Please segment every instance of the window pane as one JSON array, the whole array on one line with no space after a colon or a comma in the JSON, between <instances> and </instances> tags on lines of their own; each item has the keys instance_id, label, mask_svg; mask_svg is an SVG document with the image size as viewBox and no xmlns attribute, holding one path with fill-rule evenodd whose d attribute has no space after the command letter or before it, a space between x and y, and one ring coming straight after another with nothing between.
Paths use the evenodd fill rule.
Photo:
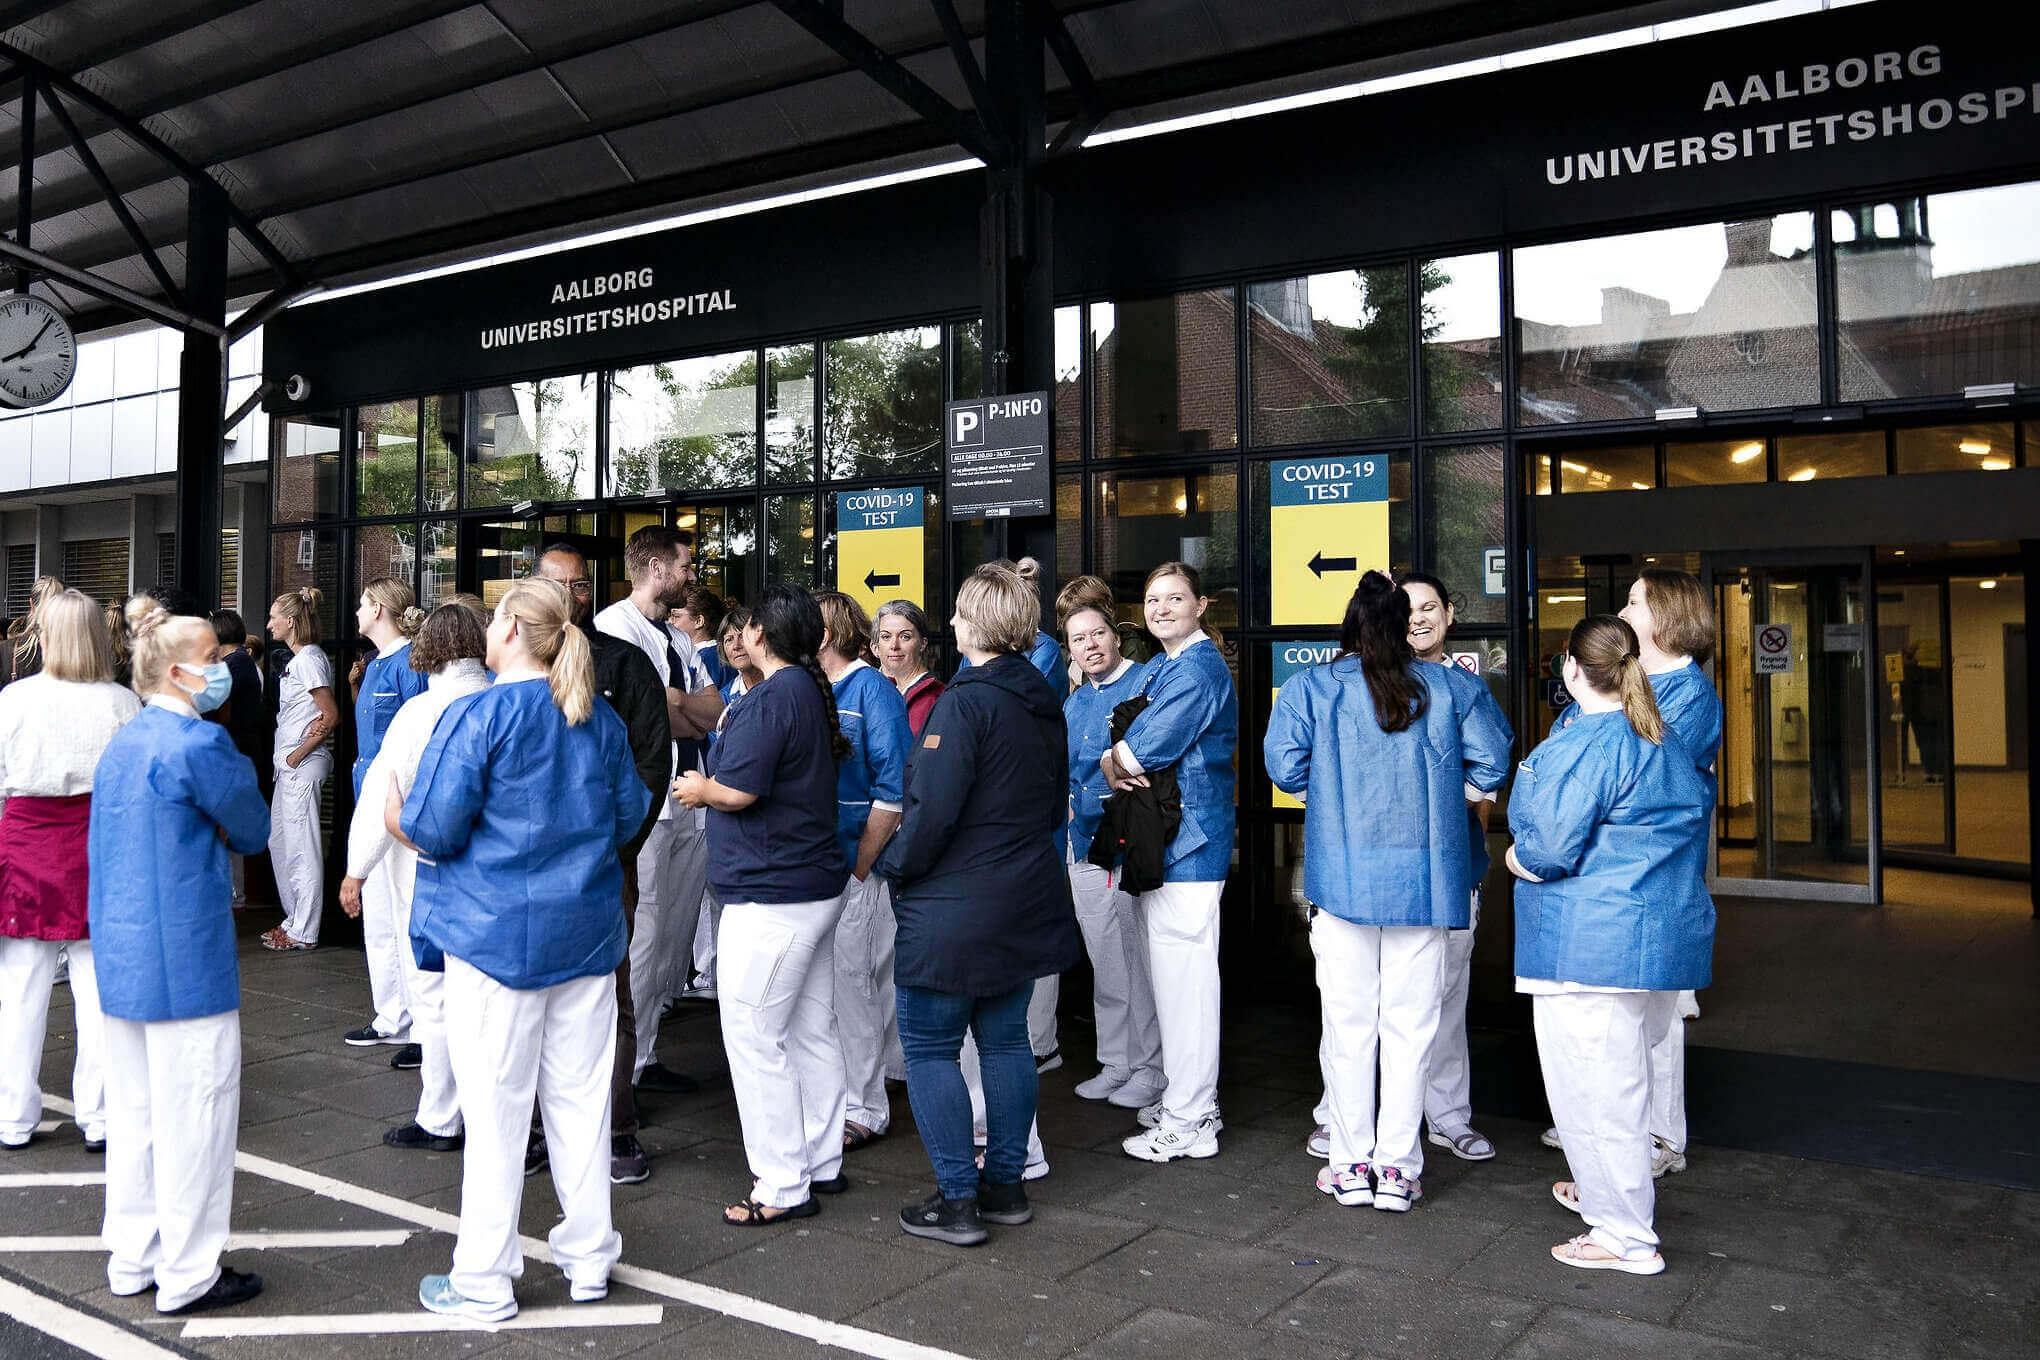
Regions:
<instances>
[{"instance_id":1,"label":"window pane","mask_svg":"<svg viewBox=\"0 0 2040 1360\"><path fill-rule=\"evenodd\" d=\"M1249 338L1253 404L1251 433L1257 447L1407 434L1409 421L1409 369L1408 270L1403 264L1375 269L1350 270L1252 285L1249 289Z\"/></svg>"},{"instance_id":2,"label":"window pane","mask_svg":"<svg viewBox=\"0 0 2040 1360\"><path fill-rule=\"evenodd\" d=\"M1059 459L1080 459L1083 454L1082 365L1083 359L1082 308L1071 306L1056 309L1054 320L1055 333L1054 346L1055 387L1053 397L1055 456Z\"/></svg>"},{"instance_id":3,"label":"window pane","mask_svg":"<svg viewBox=\"0 0 2040 1360\"><path fill-rule=\"evenodd\" d=\"M1884 475L1886 470L1886 441L1883 431L1780 437L1777 442L1778 479L1785 481L1804 481Z\"/></svg>"},{"instance_id":4,"label":"window pane","mask_svg":"<svg viewBox=\"0 0 2040 1360\"><path fill-rule=\"evenodd\" d=\"M1858 205L1834 212L1841 397L1845 400L1873 400L1959 392L1968 385L2010 382L2028 386L2040 381L2040 293L2031 280L2040 259L2040 236L2031 228L2040 218L2040 182Z\"/></svg>"},{"instance_id":5,"label":"window pane","mask_svg":"<svg viewBox=\"0 0 2040 1360\"><path fill-rule=\"evenodd\" d=\"M448 520L436 520L425 523L421 584L419 595L421 606L429 610L443 603L458 590L457 577L457 535L455 522Z\"/></svg>"},{"instance_id":6,"label":"window pane","mask_svg":"<svg viewBox=\"0 0 2040 1360\"><path fill-rule=\"evenodd\" d=\"M483 388L472 393L473 425L468 460L465 504L471 506L510 505L527 500L542 502L587 499L594 495L596 446L594 374L583 374Z\"/></svg>"},{"instance_id":7,"label":"window pane","mask_svg":"<svg viewBox=\"0 0 2040 1360\"><path fill-rule=\"evenodd\" d=\"M533 521L484 522L476 530L478 549L478 588L485 605L493 612L510 584L533 573L546 531L540 523Z\"/></svg>"},{"instance_id":8,"label":"window pane","mask_svg":"<svg viewBox=\"0 0 2040 1360\"><path fill-rule=\"evenodd\" d=\"M754 601L763 583L756 524L755 502L747 501L678 508L674 526L694 535L694 563L702 585L722 596L727 604Z\"/></svg>"},{"instance_id":9,"label":"window pane","mask_svg":"<svg viewBox=\"0 0 2040 1360\"><path fill-rule=\"evenodd\" d=\"M1090 310L1095 456L1198 451L1238 446L1233 290L1217 289L1147 300L1092 304Z\"/></svg>"},{"instance_id":10,"label":"window pane","mask_svg":"<svg viewBox=\"0 0 2040 1360\"><path fill-rule=\"evenodd\" d=\"M1503 485L1504 451L1498 443L1428 450L1425 456L1426 511L1433 569L1451 591L1457 621L1462 624L1503 623L1506 619L1505 571L1493 594L1488 591L1488 554L1500 554L1505 566L1506 508Z\"/></svg>"},{"instance_id":11,"label":"window pane","mask_svg":"<svg viewBox=\"0 0 2040 1360\"><path fill-rule=\"evenodd\" d=\"M815 346L801 345L767 350L767 409L765 431L766 481L776 483L804 483L813 481L815 402L814 384Z\"/></svg>"},{"instance_id":12,"label":"window pane","mask_svg":"<svg viewBox=\"0 0 2040 1360\"><path fill-rule=\"evenodd\" d=\"M1544 454L1525 455L1524 477L1527 495L1553 495L1551 478L1553 463L1552 455Z\"/></svg>"},{"instance_id":13,"label":"window pane","mask_svg":"<svg viewBox=\"0 0 2040 1360\"><path fill-rule=\"evenodd\" d=\"M277 454L275 518L278 522L308 521L339 516L340 416L337 412L281 417L276 420L271 443Z\"/></svg>"},{"instance_id":14,"label":"window pane","mask_svg":"<svg viewBox=\"0 0 2040 1360\"><path fill-rule=\"evenodd\" d=\"M1521 249L1514 253L1520 420L1533 425L1651 417L1658 409L1690 406L1719 411L1815 403L1819 398L1819 359L1811 214L1794 214Z\"/></svg>"},{"instance_id":15,"label":"window pane","mask_svg":"<svg viewBox=\"0 0 2040 1360\"><path fill-rule=\"evenodd\" d=\"M2013 468L2015 455L2013 426L2008 422L1901 429L1896 434L1896 470L1901 473L1960 471L2001 471Z\"/></svg>"},{"instance_id":16,"label":"window pane","mask_svg":"<svg viewBox=\"0 0 2040 1360\"><path fill-rule=\"evenodd\" d=\"M953 348L951 370L950 397L953 401L982 395L984 375L982 343L983 325L980 319L951 326Z\"/></svg>"},{"instance_id":17,"label":"window pane","mask_svg":"<svg viewBox=\"0 0 2040 1360\"><path fill-rule=\"evenodd\" d=\"M1502 424L1502 382L1503 366L1499 256L1488 253L1423 262L1421 268L1425 429L1435 432L1499 428Z\"/></svg>"},{"instance_id":18,"label":"window pane","mask_svg":"<svg viewBox=\"0 0 2040 1360\"><path fill-rule=\"evenodd\" d=\"M1652 489L1655 484L1655 451L1652 445L1572 451L1558 456L1559 491L1564 494Z\"/></svg>"},{"instance_id":19,"label":"window pane","mask_svg":"<svg viewBox=\"0 0 2040 1360\"><path fill-rule=\"evenodd\" d=\"M343 602L347 607L346 632L350 638L354 635L352 614L358 599L358 592L370 582L383 577L394 577L415 590L418 525L407 523L362 526L354 531L356 570L354 585L357 595Z\"/></svg>"},{"instance_id":20,"label":"window pane","mask_svg":"<svg viewBox=\"0 0 2040 1360\"><path fill-rule=\"evenodd\" d=\"M1408 451L1364 454L1365 459L1386 459L1388 466L1388 520L1389 526L1388 561L1368 560L1356 552L1355 571L1349 579L1356 585L1359 571L1386 567L1394 572L1411 569L1415 564L1413 530L1411 461ZM1264 574L1255 622L1265 624L1269 621L1271 592L1267 572L1276 549L1270 540L1270 464L1256 461L1249 468L1252 505L1254 509L1250 522L1249 556ZM1326 627L1338 626L1338 617L1323 620Z\"/></svg>"},{"instance_id":21,"label":"window pane","mask_svg":"<svg viewBox=\"0 0 2040 1360\"><path fill-rule=\"evenodd\" d=\"M1767 476L1766 441L1760 438L1669 444L1666 451L1666 486L1715 485L1765 481Z\"/></svg>"},{"instance_id":22,"label":"window pane","mask_svg":"<svg viewBox=\"0 0 2040 1360\"><path fill-rule=\"evenodd\" d=\"M1055 497L1057 524L1055 544L1055 570L1058 583L1066 583L1083 573L1081 529L1083 482L1078 474L1060 474L1056 479ZM1051 623L1043 625L1046 630L1054 631Z\"/></svg>"},{"instance_id":23,"label":"window pane","mask_svg":"<svg viewBox=\"0 0 2040 1360\"><path fill-rule=\"evenodd\" d=\"M642 495L656 488L687 490L749 485L756 479L757 355L752 350L617 370L611 374L609 416L610 495Z\"/></svg>"},{"instance_id":24,"label":"window pane","mask_svg":"<svg viewBox=\"0 0 2040 1360\"><path fill-rule=\"evenodd\" d=\"M419 404L414 399L397 402L362 406L357 411L356 438L356 514L364 517L408 513L416 511L419 458Z\"/></svg>"},{"instance_id":25,"label":"window pane","mask_svg":"<svg viewBox=\"0 0 2040 1360\"><path fill-rule=\"evenodd\" d=\"M335 637L340 616L339 583L339 530L329 529L283 530L272 534L271 599L310 585L324 594L320 612L321 636L330 644ZM267 617L268 600L259 607L243 611L251 620Z\"/></svg>"},{"instance_id":26,"label":"window pane","mask_svg":"<svg viewBox=\"0 0 2040 1360\"><path fill-rule=\"evenodd\" d=\"M462 401L459 393L427 395L422 402L421 431L425 464L425 509L435 511L453 509L457 494L457 451L464 446L462 436Z\"/></svg>"},{"instance_id":27,"label":"window pane","mask_svg":"<svg viewBox=\"0 0 2040 1360\"><path fill-rule=\"evenodd\" d=\"M1239 506L1237 474L1230 465L1220 464L1201 469L1153 475L1103 474L1094 478L1093 560L1095 573L1112 585L1122 620L1139 625L1143 620L1141 602L1149 570L1166 561L1181 559L1199 570L1205 594L1213 600L1206 617L1222 629L1233 630L1239 626L1240 565L1238 556Z\"/></svg>"},{"instance_id":28,"label":"window pane","mask_svg":"<svg viewBox=\"0 0 2040 1360\"><path fill-rule=\"evenodd\" d=\"M911 471L940 471L942 455L941 428L943 405L940 327L923 327L827 342L824 449L826 477L834 479L880 476Z\"/></svg>"},{"instance_id":29,"label":"window pane","mask_svg":"<svg viewBox=\"0 0 2040 1360\"><path fill-rule=\"evenodd\" d=\"M815 518L813 497L808 495L770 497L767 502L768 532L767 582L783 581L812 586L815 580Z\"/></svg>"}]
</instances>

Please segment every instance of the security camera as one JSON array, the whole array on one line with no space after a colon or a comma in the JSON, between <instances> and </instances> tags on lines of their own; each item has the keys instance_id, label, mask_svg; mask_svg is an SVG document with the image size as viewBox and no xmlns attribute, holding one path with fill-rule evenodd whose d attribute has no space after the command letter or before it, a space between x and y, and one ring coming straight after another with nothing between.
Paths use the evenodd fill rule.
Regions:
<instances>
[{"instance_id":1,"label":"security camera","mask_svg":"<svg viewBox=\"0 0 2040 1360\"><path fill-rule=\"evenodd\" d=\"M312 387L306 378L298 374L292 374L286 380L284 386L284 394L291 402L302 402L309 398Z\"/></svg>"}]
</instances>

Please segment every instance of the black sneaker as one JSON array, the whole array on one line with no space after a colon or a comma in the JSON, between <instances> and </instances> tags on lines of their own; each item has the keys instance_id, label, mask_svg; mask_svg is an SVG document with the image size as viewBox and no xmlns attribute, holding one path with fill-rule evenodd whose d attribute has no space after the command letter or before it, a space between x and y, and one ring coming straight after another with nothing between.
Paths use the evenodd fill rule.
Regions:
<instances>
[{"instance_id":1,"label":"black sneaker","mask_svg":"<svg viewBox=\"0 0 2040 1360\"><path fill-rule=\"evenodd\" d=\"M980 1178L978 1190L978 1216L985 1222L1008 1226L1017 1226L1029 1222L1032 1217L1032 1208L1021 1184L999 1185Z\"/></svg>"},{"instance_id":2,"label":"black sneaker","mask_svg":"<svg viewBox=\"0 0 2040 1360\"><path fill-rule=\"evenodd\" d=\"M237 1305L255 1297L263 1291L263 1280L259 1274L244 1273L223 1265L219 1277L207 1292L180 1307L162 1311L169 1316L184 1315Z\"/></svg>"},{"instance_id":3,"label":"black sneaker","mask_svg":"<svg viewBox=\"0 0 2040 1360\"><path fill-rule=\"evenodd\" d=\"M524 1176L533 1177L548 1166L548 1155L546 1142L542 1132L535 1130L529 1136L524 1163Z\"/></svg>"},{"instance_id":4,"label":"black sneaker","mask_svg":"<svg viewBox=\"0 0 2040 1360\"><path fill-rule=\"evenodd\" d=\"M390 1067L396 1070L416 1070L422 1067L422 1048L416 1044L405 1044L390 1058Z\"/></svg>"},{"instance_id":5,"label":"black sneaker","mask_svg":"<svg viewBox=\"0 0 2040 1360\"><path fill-rule=\"evenodd\" d=\"M438 1135L431 1133L414 1121L402 1126L387 1129L381 1141L391 1148L408 1150L459 1151L464 1147L464 1134Z\"/></svg>"},{"instance_id":6,"label":"black sneaker","mask_svg":"<svg viewBox=\"0 0 2040 1360\"><path fill-rule=\"evenodd\" d=\"M657 1063L652 1063L642 1070L635 1084L638 1090L660 1093L690 1094L700 1090L700 1083L693 1078Z\"/></svg>"},{"instance_id":7,"label":"black sneaker","mask_svg":"<svg viewBox=\"0 0 2040 1360\"><path fill-rule=\"evenodd\" d=\"M631 1134L612 1136L612 1154L610 1176L611 1184L636 1184L648 1180L650 1175L649 1158L637 1137Z\"/></svg>"},{"instance_id":8,"label":"black sneaker","mask_svg":"<svg viewBox=\"0 0 2040 1360\"><path fill-rule=\"evenodd\" d=\"M966 1247L981 1244L990 1237L981 1220L978 1202L975 1198L956 1200L945 1199L938 1191L926 1200L903 1208L899 1216L903 1230L910 1235Z\"/></svg>"},{"instance_id":9,"label":"black sneaker","mask_svg":"<svg viewBox=\"0 0 2040 1360\"><path fill-rule=\"evenodd\" d=\"M405 1035L386 1034L376 1029L372 1022L357 1029L347 1032L343 1037L343 1042L350 1046L365 1047L380 1045L401 1045L407 1042Z\"/></svg>"}]
</instances>

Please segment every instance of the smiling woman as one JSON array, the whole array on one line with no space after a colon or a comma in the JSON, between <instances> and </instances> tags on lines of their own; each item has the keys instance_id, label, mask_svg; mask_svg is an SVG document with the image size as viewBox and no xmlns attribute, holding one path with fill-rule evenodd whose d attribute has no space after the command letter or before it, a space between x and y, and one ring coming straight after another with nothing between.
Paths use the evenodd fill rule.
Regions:
<instances>
[{"instance_id":1,"label":"smiling woman","mask_svg":"<svg viewBox=\"0 0 2040 1360\"><path fill-rule=\"evenodd\" d=\"M47 404L67 390L76 372L77 348L73 333L65 317L45 300L28 295L18 295L0 302L0 404L19 409Z\"/></svg>"}]
</instances>

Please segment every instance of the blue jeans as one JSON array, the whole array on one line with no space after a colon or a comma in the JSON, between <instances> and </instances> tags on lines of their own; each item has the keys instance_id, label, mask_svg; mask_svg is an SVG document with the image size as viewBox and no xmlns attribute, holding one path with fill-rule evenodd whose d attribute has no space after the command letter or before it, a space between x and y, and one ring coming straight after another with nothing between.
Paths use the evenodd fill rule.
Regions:
<instances>
[{"instance_id":1,"label":"blue jeans","mask_svg":"<svg viewBox=\"0 0 2040 1360\"><path fill-rule=\"evenodd\" d=\"M1037 1110L1037 1074L1028 1036L1027 1012L1033 984L1029 981L1002 995L984 998L905 986L897 988L898 1030L906 1062L909 1102L944 1198L976 1199L979 1175L975 1162L971 1103L958 1058L966 1031L975 1032L983 1081L988 1136L983 1175L988 1183L1019 1185L1025 1165L1029 1132Z\"/></svg>"}]
</instances>

